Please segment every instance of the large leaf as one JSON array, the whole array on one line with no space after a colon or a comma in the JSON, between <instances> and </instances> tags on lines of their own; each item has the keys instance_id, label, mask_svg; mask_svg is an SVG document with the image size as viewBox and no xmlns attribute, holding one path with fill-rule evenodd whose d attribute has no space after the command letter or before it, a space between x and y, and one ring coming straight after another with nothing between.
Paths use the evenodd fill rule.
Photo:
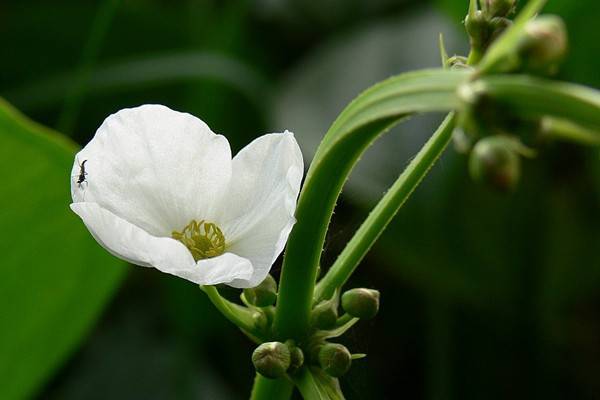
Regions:
<instances>
[{"instance_id":1,"label":"large leaf","mask_svg":"<svg viewBox=\"0 0 600 400\"><path fill-rule=\"evenodd\" d=\"M111 256L96 244L78 218L70 211L69 176L76 147L61 136L27 120L2 100L0 104L0 213L0 297L2 304L0 311L0 399L17 399L29 397L42 385L70 354L88 331L124 275L124 264Z\"/></svg>"}]
</instances>

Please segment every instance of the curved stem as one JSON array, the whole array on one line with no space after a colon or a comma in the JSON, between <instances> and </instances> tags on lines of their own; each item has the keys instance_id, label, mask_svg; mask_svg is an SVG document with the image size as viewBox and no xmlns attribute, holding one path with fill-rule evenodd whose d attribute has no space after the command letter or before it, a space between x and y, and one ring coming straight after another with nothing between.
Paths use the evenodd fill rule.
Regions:
<instances>
[{"instance_id":1,"label":"curved stem","mask_svg":"<svg viewBox=\"0 0 600 400\"><path fill-rule=\"evenodd\" d=\"M287 380L286 378L274 379L269 379L264 377L257 373L254 382L250 399L253 400L286 400L290 399L294 387L291 381Z\"/></svg>"},{"instance_id":2,"label":"curved stem","mask_svg":"<svg viewBox=\"0 0 600 400\"><path fill-rule=\"evenodd\" d=\"M454 71L437 69L404 74L389 79L365 91L347 107L333 124L321 143L312 162L301 193L296 211L297 222L289 237L282 269L274 326L275 337L281 340L293 339L302 343L309 331L310 312L312 307L316 277L327 229L339 194L352 169L368 146L378 137L403 118L414 113L429 112L447 112L459 106L456 90L470 75L470 71Z\"/></svg>"},{"instance_id":3,"label":"curved stem","mask_svg":"<svg viewBox=\"0 0 600 400\"><path fill-rule=\"evenodd\" d=\"M201 286L201 288L207 295L210 300L217 309L231 322L247 333L249 336L256 338L260 338L260 334L256 330L251 311L241 306L230 302L221 296L215 286Z\"/></svg>"},{"instance_id":4,"label":"curved stem","mask_svg":"<svg viewBox=\"0 0 600 400\"><path fill-rule=\"evenodd\" d=\"M335 289L342 286L350 276L385 228L445 149L451 138L454 125L454 114L449 114L441 125L428 141L369 215L327 273L317 285L315 292L315 297L317 301L331 296Z\"/></svg>"},{"instance_id":5,"label":"curved stem","mask_svg":"<svg viewBox=\"0 0 600 400\"><path fill-rule=\"evenodd\" d=\"M542 125L541 129L543 137L551 139L563 140L573 142L590 145L600 145L600 135L597 131L591 130L577 124L565 120L549 117L544 117L542 120Z\"/></svg>"}]
</instances>

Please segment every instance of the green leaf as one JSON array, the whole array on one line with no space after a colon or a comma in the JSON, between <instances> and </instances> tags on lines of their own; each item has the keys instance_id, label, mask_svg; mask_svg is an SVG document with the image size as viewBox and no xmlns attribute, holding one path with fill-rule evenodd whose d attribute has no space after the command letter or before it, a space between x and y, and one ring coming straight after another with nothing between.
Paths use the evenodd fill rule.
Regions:
<instances>
[{"instance_id":1,"label":"green leaf","mask_svg":"<svg viewBox=\"0 0 600 400\"><path fill-rule=\"evenodd\" d=\"M349 105L332 125L318 149L308 172L296 210L297 223L290 236L285 256L280 283L280 292L275 320L275 332L282 338L293 338L301 340L307 332L316 274L328 225L337 199L344 183L363 152L377 137L406 116L418 112L449 111L458 107L456 88L469 74L465 72L447 71L437 69L404 74L384 81L367 90Z\"/></svg>"},{"instance_id":2,"label":"green leaf","mask_svg":"<svg viewBox=\"0 0 600 400\"><path fill-rule=\"evenodd\" d=\"M294 382L298 388L302 396L306 400L343 400L344 398L343 394L340 389L338 380L327 375L324 372L317 368L304 368L293 377Z\"/></svg>"},{"instance_id":3,"label":"green leaf","mask_svg":"<svg viewBox=\"0 0 600 400\"><path fill-rule=\"evenodd\" d=\"M124 264L111 256L95 243L81 221L70 210L69 177L76 146L61 136L26 119L6 103L0 100L0 168L2 185L0 189L0 277L0 296L2 300L0 340L0 399L18 399L31 397L72 352L85 336L124 275Z\"/></svg>"}]
</instances>

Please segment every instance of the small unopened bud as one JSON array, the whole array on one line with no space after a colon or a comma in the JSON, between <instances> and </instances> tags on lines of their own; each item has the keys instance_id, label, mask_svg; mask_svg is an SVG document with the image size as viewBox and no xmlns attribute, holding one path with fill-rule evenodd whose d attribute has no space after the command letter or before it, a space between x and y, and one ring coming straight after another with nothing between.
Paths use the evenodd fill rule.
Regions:
<instances>
[{"instance_id":1,"label":"small unopened bud","mask_svg":"<svg viewBox=\"0 0 600 400\"><path fill-rule=\"evenodd\" d=\"M340 344L332 343L328 343L320 348L318 355L319 363L324 372L333 377L339 377L345 374L350 368L352 361L352 356L346 347Z\"/></svg>"},{"instance_id":2,"label":"small unopened bud","mask_svg":"<svg viewBox=\"0 0 600 400\"><path fill-rule=\"evenodd\" d=\"M554 72L559 62L563 59L567 52L568 42L566 28L561 18L556 16L545 15L528 22L525 28L525 35L522 40L520 46L520 53L523 58L524 66L527 69L544 72Z\"/></svg>"},{"instance_id":3,"label":"small unopened bud","mask_svg":"<svg viewBox=\"0 0 600 400\"><path fill-rule=\"evenodd\" d=\"M379 291L370 289L360 288L356 288L347 291L343 294L341 300L343 309L350 315L355 318L368 319L375 317L378 311L380 295Z\"/></svg>"},{"instance_id":4,"label":"small unopened bud","mask_svg":"<svg viewBox=\"0 0 600 400\"><path fill-rule=\"evenodd\" d=\"M516 0L484 0L485 7L487 12L490 17L505 17L511 13L515 8Z\"/></svg>"},{"instance_id":5,"label":"small unopened bud","mask_svg":"<svg viewBox=\"0 0 600 400\"><path fill-rule=\"evenodd\" d=\"M261 312L257 311L252 314L252 318L254 323L254 326L258 329L264 332L268 329L269 321L267 315L263 312Z\"/></svg>"},{"instance_id":6,"label":"small unopened bud","mask_svg":"<svg viewBox=\"0 0 600 400\"><path fill-rule=\"evenodd\" d=\"M502 17L494 17L490 22L490 26L491 34L490 41L494 41L508 28L513 25L512 21L506 18Z\"/></svg>"},{"instance_id":7,"label":"small unopened bud","mask_svg":"<svg viewBox=\"0 0 600 400\"><path fill-rule=\"evenodd\" d=\"M262 344L256 348L252 355L252 361L257 372L266 377L275 379L283 376L291 365L291 356L289 348L285 344L278 342L268 342Z\"/></svg>"},{"instance_id":8,"label":"small unopened bud","mask_svg":"<svg viewBox=\"0 0 600 400\"><path fill-rule=\"evenodd\" d=\"M286 342L290 351L291 359L290 366L287 371L292 374L299 370L303 366L304 362L304 354L302 350L298 347L292 344Z\"/></svg>"},{"instance_id":9,"label":"small unopened bud","mask_svg":"<svg viewBox=\"0 0 600 400\"><path fill-rule=\"evenodd\" d=\"M275 280L271 275L267 275L267 277L257 286L252 288L244 289L244 295L246 299L249 303L258 307L266 307L275 304L277 297L277 284Z\"/></svg>"},{"instance_id":10,"label":"small unopened bud","mask_svg":"<svg viewBox=\"0 0 600 400\"><path fill-rule=\"evenodd\" d=\"M337 300L327 300L318 304L314 307L311 315L311 319L312 325L319 329L326 330L334 328L336 324L338 318L338 314L337 310L338 304Z\"/></svg>"},{"instance_id":11,"label":"small unopened bud","mask_svg":"<svg viewBox=\"0 0 600 400\"><path fill-rule=\"evenodd\" d=\"M489 21L485 14L481 10L477 10L472 14L467 15L464 21L465 28L470 38L471 47L480 49L485 48L487 44L489 36Z\"/></svg>"},{"instance_id":12,"label":"small unopened bud","mask_svg":"<svg viewBox=\"0 0 600 400\"><path fill-rule=\"evenodd\" d=\"M520 158L511 139L497 135L483 138L476 143L471 153L469 161L469 168L471 176L475 181L487 183L501 190L506 191L513 189L520 177Z\"/></svg>"}]
</instances>

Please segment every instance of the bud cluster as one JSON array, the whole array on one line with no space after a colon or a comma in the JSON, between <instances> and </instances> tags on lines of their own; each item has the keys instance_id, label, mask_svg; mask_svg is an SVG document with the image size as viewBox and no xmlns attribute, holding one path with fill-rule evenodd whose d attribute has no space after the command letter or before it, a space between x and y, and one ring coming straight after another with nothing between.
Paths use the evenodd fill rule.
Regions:
<instances>
[{"instance_id":1,"label":"bud cluster","mask_svg":"<svg viewBox=\"0 0 600 400\"><path fill-rule=\"evenodd\" d=\"M516 0L479 0L479 7L476 0L472 0L472 4L470 8L469 12L464 21L465 28L470 40L471 48L479 53L483 53L489 46L505 29L509 27L512 23L507 17L514 11Z\"/></svg>"},{"instance_id":2,"label":"bud cluster","mask_svg":"<svg viewBox=\"0 0 600 400\"><path fill-rule=\"evenodd\" d=\"M263 343L256 348L252 356L252 361L257 371L264 377L275 379L296 373L305 363L320 368L325 373L333 377L340 377L348 371L353 359L362 358L363 354L352 354L344 345L329 342L328 339L340 336L346 332L358 319L373 319L378 312L380 295L377 290L362 288L356 288L344 292L340 297L339 290L335 292L331 298L321 301L314 306L311 315L312 332L304 343L297 344L290 340L284 342L269 342ZM265 288L269 292L277 286L268 282L250 291L244 291L245 302L256 305L260 304L265 305L270 302L257 300L262 298L262 292ZM338 310L340 303L344 312L342 316L338 318ZM308 356L305 360L305 351Z\"/></svg>"}]
</instances>

